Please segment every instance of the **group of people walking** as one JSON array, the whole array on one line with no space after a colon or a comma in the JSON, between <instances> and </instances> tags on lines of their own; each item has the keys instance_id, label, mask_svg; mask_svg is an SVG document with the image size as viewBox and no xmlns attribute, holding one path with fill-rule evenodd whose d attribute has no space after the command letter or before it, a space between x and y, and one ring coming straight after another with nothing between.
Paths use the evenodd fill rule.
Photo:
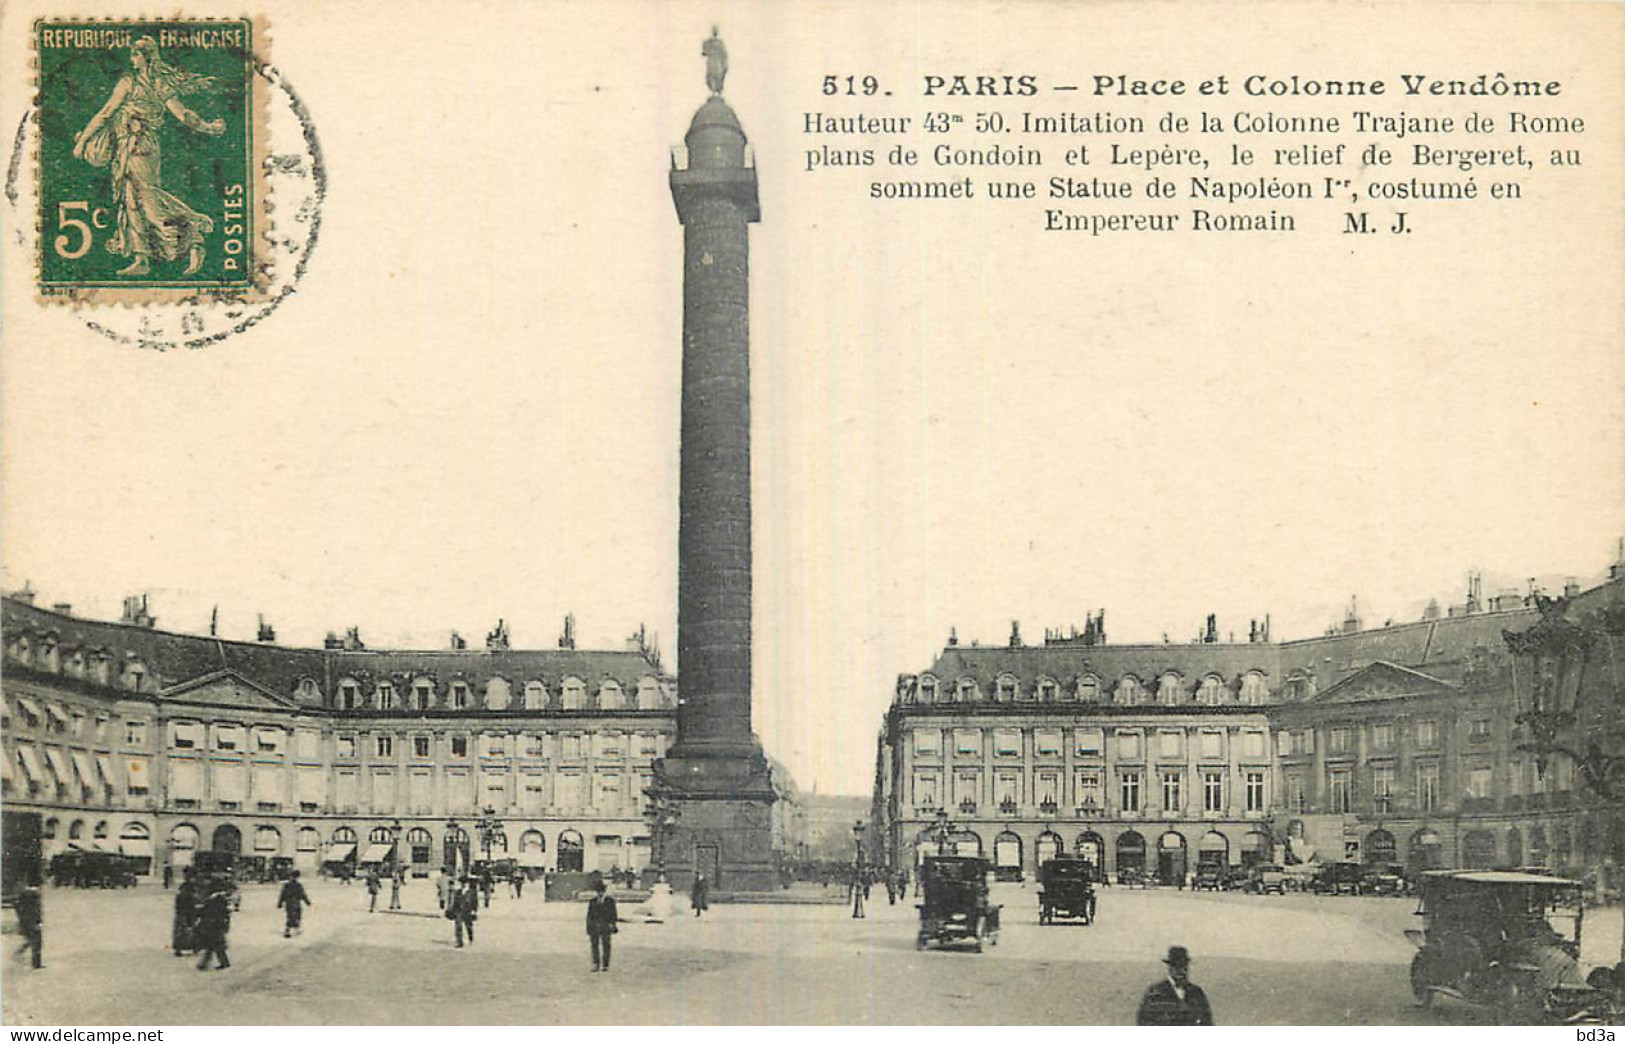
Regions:
<instances>
[{"instance_id":1,"label":"group of people walking","mask_svg":"<svg viewBox=\"0 0 1625 1044\"><path fill-rule=\"evenodd\" d=\"M196 873L193 867L186 867L175 900L171 944L175 957L198 954L197 969L206 971L212 960L220 971L230 967L227 945L235 890L231 882L216 875Z\"/></svg>"}]
</instances>

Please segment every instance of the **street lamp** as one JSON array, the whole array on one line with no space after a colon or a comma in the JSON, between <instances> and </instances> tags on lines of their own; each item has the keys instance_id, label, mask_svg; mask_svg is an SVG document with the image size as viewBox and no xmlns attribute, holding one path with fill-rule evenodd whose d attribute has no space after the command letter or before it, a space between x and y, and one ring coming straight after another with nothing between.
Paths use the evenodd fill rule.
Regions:
<instances>
[{"instance_id":1,"label":"street lamp","mask_svg":"<svg viewBox=\"0 0 1625 1044\"><path fill-rule=\"evenodd\" d=\"M936 818L936 825L934 834L936 842L938 856L944 856L949 854L948 847L952 834L951 824L946 810L938 810Z\"/></svg>"},{"instance_id":2,"label":"street lamp","mask_svg":"<svg viewBox=\"0 0 1625 1044\"><path fill-rule=\"evenodd\" d=\"M853 896L853 919L865 918L864 901L863 842L864 823L861 819L854 822L853 831L855 851L852 880Z\"/></svg>"},{"instance_id":3,"label":"street lamp","mask_svg":"<svg viewBox=\"0 0 1625 1044\"><path fill-rule=\"evenodd\" d=\"M391 840L390 870L392 875L398 871L401 862L399 851L400 840L402 831L402 823L397 817L389 825Z\"/></svg>"},{"instance_id":4,"label":"street lamp","mask_svg":"<svg viewBox=\"0 0 1625 1044\"><path fill-rule=\"evenodd\" d=\"M657 872L663 876L666 870L667 847L670 834L680 816L680 811L674 803L661 794L651 789L646 791L649 801L647 812L650 817L654 843L656 847L655 858Z\"/></svg>"},{"instance_id":5,"label":"street lamp","mask_svg":"<svg viewBox=\"0 0 1625 1044\"><path fill-rule=\"evenodd\" d=\"M496 809L488 804L482 811L482 815L475 825L479 833L484 856L487 863L491 862L491 851L494 844L500 839L505 850L507 846L504 828L496 816Z\"/></svg>"}]
</instances>

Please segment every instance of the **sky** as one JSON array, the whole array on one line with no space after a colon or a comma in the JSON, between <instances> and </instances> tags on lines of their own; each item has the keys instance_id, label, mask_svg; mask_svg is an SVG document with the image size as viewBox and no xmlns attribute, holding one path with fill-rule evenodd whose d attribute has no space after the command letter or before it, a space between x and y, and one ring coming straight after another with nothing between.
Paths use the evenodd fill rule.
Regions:
<instances>
[{"instance_id":1,"label":"sky","mask_svg":"<svg viewBox=\"0 0 1625 1044\"><path fill-rule=\"evenodd\" d=\"M867 792L877 731L898 673L925 670L948 635L1003 644L1015 619L1029 642L1105 607L1112 641L1187 641L1213 612L1224 635L1269 612L1277 639L1319 635L1356 596L1367 624L1415 618L1429 599L1460 601L1469 569L1484 570L1486 589L1602 575L1625 528L1625 369L1619 75L1590 58L1618 51L1621 18L1572 8L1435 11L1427 32L1376 7L1256 6L1246 21L1215 5L647 5L348 3L313 17L271 2L270 58L309 107L329 172L321 235L298 293L260 326L202 351L148 353L97 337L71 308L38 305L30 288L32 241L6 235L1 580L91 616L116 618L123 595L147 591L161 627L204 633L217 605L222 635L250 639L262 612L284 642L307 645L354 625L371 647L444 647L453 628L476 642L502 617L518 646L551 647L570 612L583 646L614 647L644 623L675 662L682 236L666 184L670 152L706 95L699 45L717 22L732 58L725 94L752 140L763 216L751 232L755 586L755 727L804 790ZM1102 70L1331 71L1345 76L1462 70L1548 68L1572 84L1562 104L1588 118L1587 168L1543 179L1520 207L1422 211L1408 240L1349 243L1328 232L1266 239L1045 236L1028 209L869 201L870 170L805 172L805 113L838 109L818 92L824 75L874 72L898 94L869 111L921 115L918 83L938 71L1027 71L1060 83ZM14 127L28 105L17 33L7 34L2 120ZM1155 120L1161 103L1123 100L1108 107Z\"/></svg>"}]
</instances>

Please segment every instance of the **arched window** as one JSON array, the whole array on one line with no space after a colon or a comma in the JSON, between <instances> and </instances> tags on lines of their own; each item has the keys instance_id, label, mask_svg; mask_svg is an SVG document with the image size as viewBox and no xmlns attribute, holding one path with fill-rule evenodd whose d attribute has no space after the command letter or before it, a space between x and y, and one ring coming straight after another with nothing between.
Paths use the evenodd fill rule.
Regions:
<instances>
[{"instance_id":1,"label":"arched window","mask_svg":"<svg viewBox=\"0 0 1625 1044\"><path fill-rule=\"evenodd\" d=\"M939 687L937 679L931 674L920 675L918 686L918 698L920 703L937 703Z\"/></svg>"},{"instance_id":2,"label":"arched window","mask_svg":"<svg viewBox=\"0 0 1625 1044\"><path fill-rule=\"evenodd\" d=\"M177 825L173 828L169 837L169 845L172 851L190 853L198 847L200 833L194 825L182 823Z\"/></svg>"},{"instance_id":3,"label":"arched window","mask_svg":"<svg viewBox=\"0 0 1625 1044\"><path fill-rule=\"evenodd\" d=\"M1101 694L1101 682L1097 675L1090 673L1079 677L1076 689L1076 696L1079 701L1092 704L1100 702Z\"/></svg>"},{"instance_id":4,"label":"arched window","mask_svg":"<svg viewBox=\"0 0 1625 1044\"><path fill-rule=\"evenodd\" d=\"M652 676L645 676L639 679L637 690L637 709L648 710L660 709L660 688L658 680Z\"/></svg>"},{"instance_id":5,"label":"arched window","mask_svg":"<svg viewBox=\"0 0 1625 1044\"><path fill-rule=\"evenodd\" d=\"M1169 671L1161 675L1158 680L1157 700L1159 704L1166 706L1174 706L1185 702L1186 695L1182 679L1177 672Z\"/></svg>"},{"instance_id":6,"label":"arched window","mask_svg":"<svg viewBox=\"0 0 1625 1044\"><path fill-rule=\"evenodd\" d=\"M1019 683L1013 675L1007 673L999 675L995 687L995 699L999 702L1010 702L1018 698L1020 688Z\"/></svg>"},{"instance_id":7,"label":"arched window","mask_svg":"<svg viewBox=\"0 0 1625 1044\"><path fill-rule=\"evenodd\" d=\"M1198 866L1213 865L1227 868L1229 861L1229 844L1227 838L1217 830L1204 834L1198 844Z\"/></svg>"},{"instance_id":8,"label":"arched window","mask_svg":"<svg viewBox=\"0 0 1625 1044\"><path fill-rule=\"evenodd\" d=\"M273 826L263 825L256 828L254 838L254 848L257 853L266 854L276 854L281 852L281 839L280 832Z\"/></svg>"},{"instance_id":9,"label":"arched window","mask_svg":"<svg viewBox=\"0 0 1625 1044\"><path fill-rule=\"evenodd\" d=\"M562 708L566 710L584 710L586 698L586 683L579 678L572 676L564 680L562 691Z\"/></svg>"},{"instance_id":10,"label":"arched window","mask_svg":"<svg viewBox=\"0 0 1625 1044\"><path fill-rule=\"evenodd\" d=\"M996 836L994 844L994 856L995 872L1001 881L1007 879L1013 880L1019 877L1023 868L1023 846L1020 836L1010 831L1004 831Z\"/></svg>"},{"instance_id":11,"label":"arched window","mask_svg":"<svg viewBox=\"0 0 1625 1044\"><path fill-rule=\"evenodd\" d=\"M1543 827L1536 825L1529 828L1529 855L1532 865L1536 867L1550 867L1550 854Z\"/></svg>"},{"instance_id":12,"label":"arched window","mask_svg":"<svg viewBox=\"0 0 1625 1044\"><path fill-rule=\"evenodd\" d=\"M307 676L298 680L296 691L296 696L299 700L309 702L321 702L321 692L315 680Z\"/></svg>"},{"instance_id":13,"label":"arched window","mask_svg":"<svg viewBox=\"0 0 1625 1044\"><path fill-rule=\"evenodd\" d=\"M378 682L375 691L375 706L381 710L394 710L397 705L397 696L393 682L387 680Z\"/></svg>"},{"instance_id":14,"label":"arched window","mask_svg":"<svg viewBox=\"0 0 1625 1044\"><path fill-rule=\"evenodd\" d=\"M109 825L107 821L98 821L94 826L92 834L93 839L99 841L106 840L109 834Z\"/></svg>"},{"instance_id":15,"label":"arched window","mask_svg":"<svg viewBox=\"0 0 1625 1044\"><path fill-rule=\"evenodd\" d=\"M71 842L84 840L85 824L83 820L75 820L70 823L68 831L68 840Z\"/></svg>"},{"instance_id":16,"label":"arched window","mask_svg":"<svg viewBox=\"0 0 1625 1044\"><path fill-rule=\"evenodd\" d=\"M342 826L334 829L331 838L332 844L356 844L358 840L355 830L346 826Z\"/></svg>"},{"instance_id":17,"label":"arched window","mask_svg":"<svg viewBox=\"0 0 1625 1044\"><path fill-rule=\"evenodd\" d=\"M1134 706L1143 702L1143 689L1138 678L1132 674L1125 674L1118 681L1114 691L1114 704L1122 706Z\"/></svg>"},{"instance_id":18,"label":"arched window","mask_svg":"<svg viewBox=\"0 0 1625 1044\"><path fill-rule=\"evenodd\" d=\"M1392 863L1397 861L1397 843L1393 834L1386 830L1380 828L1370 832L1364 840L1363 849L1367 863Z\"/></svg>"},{"instance_id":19,"label":"arched window","mask_svg":"<svg viewBox=\"0 0 1625 1044\"><path fill-rule=\"evenodd\" d=\"M1248 867L1260 863L1268 863L1273 849L1272 841L1266 833L1254 830L1244 835L1241 845L1241 866Z\"/></svg>"},{"instance_id":20,"label":"arched window","mask_svg":"<svg viewBox=\"0 0 1625 1044\"><path fill-rule=\"evenodd\" d=\"M980 697L979 686L973 678L966 677L960 679L957 685L957 702L965 703L978 701Z\"/></svg>"},{"instance_id":21,"label":"arched window","mask_svg":"<svg viewBox=\"0 0 1625 1044\"><path fill-rule=\"evenodd\" d=\"M1035 843L1035 867L1042 868L1045 863L1063 852L1063 842L1061 836L1047 829L1044 833L1040 834Z\"/></svg>"},{"instance_id":22,"label":"arched window","mask_svg":"<svg viewBox=\"0 0 1625 1044\"><path fill-rule=\"evenodd\" d=\"M1058 686L1053 678L1040 677L1033 693L1040 702L1047 703L1054 703L1057 699Z\"/></svg>"},{"instance_id":23,"label":"arched window","mask_svg":"<svg viewBox=\"0 0 1625 1044\"><path fill-rule=\"evenodd\" d=\"M1116 843L1116 856L1115 863L1117 876L1121 879L1127 876L1132 878L1143 874L1145 867L1146 844L1144 836L1131 829L1118 836Z\"/></svg>"},{"instance_id":24,"label":"arched window","mask_svg":"<svg viewBox=\"0 0 1625 1044\"><path fill-rule=\"evenodd\" d=\"M580 872L584 866L584 843L581 835L573 830L565 830L559 835L558 850L558 868L560 872Z\"/></svg>"},{"instance_id":25,"label":"arched window","mask_svg":"<svg viewBox=\"0 0 1625 1044\"><path fill-rule=\"evenodd\" d=\"M1239 700L1242 704L1251 705L1259 705L1267 702L1268 693L1266 680L1262 672L1253 669L1242 676L1240 689Z\"/></svg>"},{"instance_id":26,"label":"arched window","mask_svg":"<svg viewBox=\"0 0 1625 1044\"><path fill-rule=\"evenodd\" d=\"M226 823L217 827L213 833L211 847L214 851L236 855L242 851L242 833L234 824Z\"/></svg>"},{"instance_id":27,"label":"arched window","mask_svg":"<svg viewBox=\"0 0 1625 1044\"><path fill-rule=\"evenodd\" d=\"M373 828L369 831L368 838L369 844L389 844L392 840L392 834L390 828L383 826L378 826Z\"/></svg>"},{"instance_id":28,"label":"arched window","mask_svg":"<svg viewBox=\"0 0 1625 1044\"><path fill-rule=\"evenodd\" d=\"M55 816L44 820L42 827L42 839L48 841L55 841L60 829L60 822Z\"/></svg>"},{"instance_id":29,"label":"arched window","mask_svg":"<svg viewBox=\"0 0 1625 1044\"><path fill-rule=\"evenodd\" d=\"M546 847L545 835L540 830L527 830L521 834L519 851L524 852L546 852Z\"/></svg>"},{"instance_id":30,"label":"arched window","mask_svg":"<svg viewBox=\"0 0 1625 1044\"><path fill-rule=\"evenodd\" d=\"M605 680L600 685L598 692L598 705L599 709L614 710L623 709L624 705L623 694L619 683L613 680Z\"/></svg>"},{"instance_id":31,"label":"arched window","mask_svg":"<svg viewBox=\"0 0 1625 1044\"><path fill-rule=\"evenodd\" d=\"M299 852L315 852L319 847L319 833L314 827L301 827L298 832L296 845Z\"/></svg>"},{"instance_id":32,"label":"arched window","mask_svg":"<svg viewBox=\"0 0 1625 1044\"><path fill-rule=\"evenodd\" d=\"M1439 868L1442 864L1442 845L1439 835L1431 829L1423 828L1412 833L1409 841L1408 864L1415 871Z\"/></svg>"},{"instance_id":33,"label":"arched window","mask_svg":"<svg viewBox=\"0 0 1625 1044\"><path fill-rule=\"evenodd\" d=\"M146 666L139 658L131 658L126 662L122 677L123 687L133 692L145 692L148 675Z\"/></svg>"},{"instance_id":34,"label":"arched window","mask_svg":"<svg viewBox=\"0 0 1625 1044\"><path fill-rule=\"evenodd\" d=\"M1220 677L1214 674L1210 674L1203 677L1199 685L1196 698L1198 703L1207 706L1215 706L1229 702L1229 691L1224 682Z\"/></svg>"},{"instance_id":35,"label":"arched window","mask_svg":"<svg viewBox=\"0 0 1625 1044\"><path fill-rule=\"evenodd\" d=\"M541 681L533 680L526 683L524 693L524 705L526 710L541 710L547 708L548 694L545 686Z\"/></svg>"},{"instance_id":36,"label":"arched window","mask_svg":"<svg viewBox=\"0 0 1625 1044\"><path fill-rule=\"evenodd\" d=\"M1312 672L1302 669L1298 669L1290 673L1287 678L1285 688L1285 694L1288 701L1298 701L1307 699L1316 694L1316 683Z\"/></svg>"},{"instance_id":37,"label":"arched window","mask_svg":"<svg viewBox=\"0 0 1625 1044\"><path fill-rule=\"evenodd\" d=\"M1170 830L1163 833L1158 842L1157 880L1166 885L1179 885L1184 881L1187 870L1187 855L1185 838L1179 832Z\"/></svg>"},{"instance_id":38,"label":"arched window","mask_svg":"<svg viewBox=\"0 0 1625 1044\"><path fill-rule=\"evenodd\" d=\"M1508 829L1505 842L1507 855L1506 860L1508 866L1515 867L1523 865L1523 850L1521 833L1517 827L1512 827Z\"/></svg>"},{"instance_id":39,"label":"arched window","mask_svg":"<svg viewBox=\"0 0 1625 1044\"><path fill-rule=\"evenodd\" d=\"M506 679L499 676L488 680L485 690L485 708L492 710L502 710L507 709L511 701L511 688Z\"/></svg>"}]
</instances>

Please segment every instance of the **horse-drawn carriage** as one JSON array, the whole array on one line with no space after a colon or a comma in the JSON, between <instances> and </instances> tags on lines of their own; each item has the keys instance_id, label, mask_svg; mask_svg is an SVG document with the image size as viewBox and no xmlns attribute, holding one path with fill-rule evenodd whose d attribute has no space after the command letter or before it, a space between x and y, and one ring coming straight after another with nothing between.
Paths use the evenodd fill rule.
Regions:
<instances>
[{"instance_id":1,"label":"horse-drawn carriage","mask_svg":"<svg viewBox=\"0 0 1625 1044\"><path fill-rule=\"evenodd\" d=\"M1056 855L1042 864L1039 873L1039 924L1044 925L1052 924L1058 918L1081 918L1085 924L1092 924L1095 918L1096 898L1093 882L1094 864L1078 856Z\"/></svg>"},{"instance_id":2,"label":"horse-drawn carriage","mask_svg":"<svg viewBox=\"0 0 1625 1044\"><path fill-rule=\"evenodd\" d=\"M917 904L920 920L916 943L917 949L925 949L930 942L941 944L970 942L977 953L981 952L984 942L996 946L1000 920L1000 907L989 901L986 861L977 856L927 856L920 867L920 881L923 887L923 902Z\"/></svg>"}]
</instances>

